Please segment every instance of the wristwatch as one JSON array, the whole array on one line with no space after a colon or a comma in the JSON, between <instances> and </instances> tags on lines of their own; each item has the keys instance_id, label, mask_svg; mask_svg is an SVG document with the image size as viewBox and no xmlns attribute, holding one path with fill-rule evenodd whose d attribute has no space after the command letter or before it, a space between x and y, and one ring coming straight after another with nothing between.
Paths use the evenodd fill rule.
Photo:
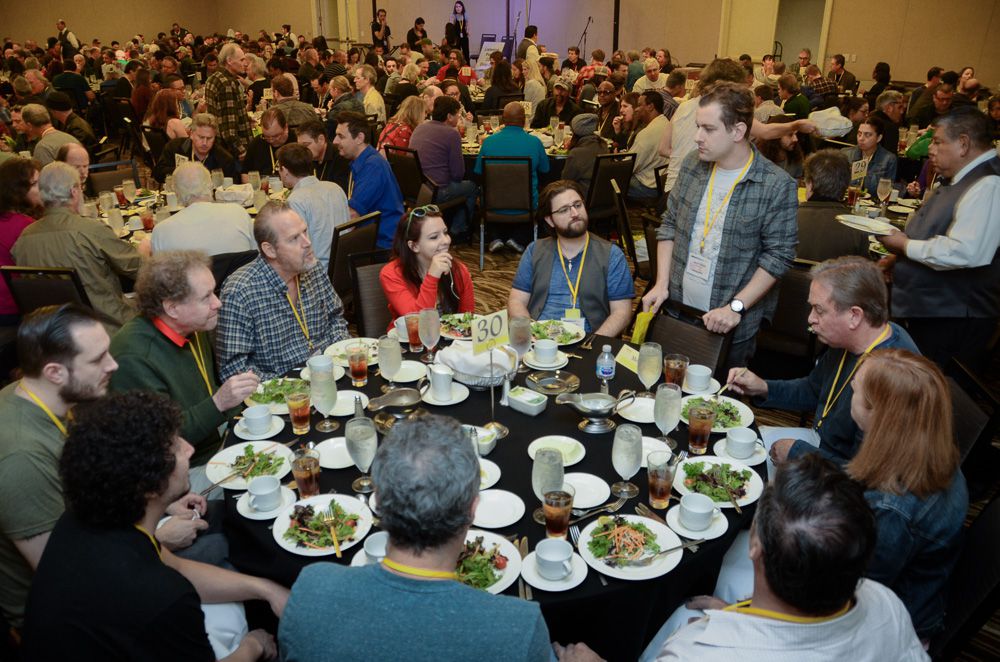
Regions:
<instances>
[{"instance_id":1,"label":"wristwatch","mask_svg":"<svg viewBox=\"0 0 1000 662\"><path fill-rule=\"evenodd\" d=\"M739 314L743 313L745 309L745 305L740 299L734 299L730 302L729 306L731 310Z\"/></svg>"}]
</instances>

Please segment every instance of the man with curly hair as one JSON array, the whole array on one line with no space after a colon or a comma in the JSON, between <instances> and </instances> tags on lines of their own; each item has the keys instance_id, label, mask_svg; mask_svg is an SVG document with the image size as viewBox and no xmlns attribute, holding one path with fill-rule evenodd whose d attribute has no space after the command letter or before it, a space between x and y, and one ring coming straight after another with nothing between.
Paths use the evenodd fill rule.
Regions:
<instances>
[{"instance_id":1,"label":"man with curly hair","mask_svg":"<svg viewBox=\"0 0 1000 662\"><path fill-rule=\"evenodd\" d=\"M189 491L188 465L194 450L179 434L182 412L164 395L138 391L112 395L93 404L75 418L59 466L68 511L57 522L38 567L29 598L25 631L25 659L86 659L213 660L226 655L242 660L271 659L276 653L273 637L262 629L247 633L241 606L235 604L241 627L224 638L215 637L217 611L200 610L202 601L211 604L256 599L267 600L277 617L282 614L289 591L276 583L177 557L158 543L150 533L170 505Z\"/></svg>"}]
</instances>

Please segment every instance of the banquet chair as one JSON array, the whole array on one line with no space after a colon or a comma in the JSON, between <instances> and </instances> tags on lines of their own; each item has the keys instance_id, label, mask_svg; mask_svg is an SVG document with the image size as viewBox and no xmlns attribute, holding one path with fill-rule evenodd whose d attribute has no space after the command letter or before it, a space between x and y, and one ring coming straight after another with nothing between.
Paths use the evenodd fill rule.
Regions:
<instances>
[{"instance_id":1,"label":"banquet chair","mask_svg":"<svg viewBox=\"0 0 1000 662\"><path fill-rule=\"evenodd\" d=\"M486 224L509 225L531 224L533 231L533 240L537 240L538 228L534 221L534 207L532 177L532 165L530 157L482 157L482 169L483 173L480 233L480 252L479 267L482 272L484 265Z\"/></svg>"},{"instance_id":2,"label":"banquet chair","mask_svg":"<svg viewBox=\"0 0 1000 662\"><path fill-rule=\"evenodd\" d=\"M649 261L639 262L636 251L634 239L629 221L628 212L625 202L625 198L616 179L611 179L610 184L613 191L613 196L617 209L617 230L619 238L619 245L630 259L633 266L633 279L640 278L650 281Z\"/></svg>"},{"instance_id":3,"label":"banquet chair","mask_svg":"<svg viewBox=\"0 0 1000 662\"><path fill-rule=\"evenodd\" d=\"M983 492L993 489L1000 463L1000 455L992 443L994 436L1000 428L1000 402L993 392L973 371L955 358L946 372L952 397L954 437L960 451L963 472L969 485L970 499L979 496Z\"/></svg>"},{"instance_id":4,"label":"banquet chair","mask_svg":"<svg viewBox=\"0 0 1000 662\"><path fill-rule=\"evenodd\" d=\"M647 291L654 283L658 268L657 255L657 247L658 243L657 232L660 223L648 219L644 219L643 224L643 232L646 243L648 259L648 268L650 275L650 279L647 285Z\"/></svg>"},{"instance_id":5,"label":"banquet chair","mask_svg":"<svg viewBox=\"0 0 1000 662\"><path fill-rule=\"evenodd\" d=\"M510 94L500 95L498 98L498 104L500 109L503 109L508 103L513 102L520 102L525 100L524 93L516 93L514 94Z\"/></svg>"},{"instance_id":6,"label":"banquet chair","mask_svg":"<svg viewBox=\"0 0 1000 662\"><path fill-rule=\"evenodd\" d=\"M590 184L585 201L591 230L608 238L611 227L618 227L614 221L620 213L610 182L617 182L619 190L627 191L634 168L636 154L624 152L616 154L603 154L596 157ZM601 221L612 221L607 234L598 230Z\"/></svg>"},{"instance_id":7,"label":"banquet chair","mask_svg":"<svg viewBox=\"0 0 1000 662\"><path fill-rule=\"evenodd\" d=\"M169 139L167 132L160 128L143 125L141 128L141 133L149 152L149 156L154 164L158 161L163 150Z\"/></svg>"},{"instance_id":8,"label":"banquet chair","mask_svg":"<svg viewBox=\"0 0 1000 662\"><path fill-rule=\"evenodd\" d=\"M217 296L220 293L226 279L239 268L248 264L258 257L259 252L255 249L253 250L225 253L212 256L212 264L211 268L215 281L215 292Z\"/></svg>"},{"instance_id":9,"label":"banquet chair","mask_svg":"<svg viewBox=\"0 0 1000 662\"><path fill-rule=\"evenodd\" d=\"M454 198L445 202L437 202L438 186L424 174L418 153L413 149L388 145L383 147L388 161L402 193L405 206L407 210L427 204L436 203L444 214L465 204L465 198Z\"/></svg>"},{"instance_id":10,"label":"banquet chair","mask_svg":"<svg viewBox=\"0 0 1000 662\"><path fill-rule=\"evenodd\" d=\"M340 298L346 310L353 301L353 292L348 261L348 256L355 253L364 253L374 251L376 247L378 228L382 212L376 211L335 227L332 238L328 274L334 289Z\"/></svg>"},{"instance_id":11,"label":"banquet chair","mask_svg":"<svg viewBox=\"0 0 1000 662\"><path fill-rule=\"evenodd\" d=\"M89 298L78 275L74 269L24 266L1 266L0 272L22 316L42 307L50 305L61 305L65 303L77 303L87 307L92 307Z\"/></svg>"},{"instance_id":12,"label":"banquet chair","mask_svg":"<svg viewBox=\"0 0 1000 662\"><path fill-rule=\"evenodd\" d=\"M474 116L477 123L490 120L488 119L493 116L502 117L503 111L502 107L497 109L487 109L483 108L473 109Z\"/></svg>"},{"instance_id":13,"label":"banquet chair","mask_svg":"<svg viewBox=\"0 0 1000 662\"><path fill-rule=\"evenodd\" d=\"M812 369L817 350L817 338L809 329L808 318L811 311L808 298L811 281L808 271L815 263L797 258L778 284L779 291L776 309L770 323L762 328L757 337L758 360L769 366L760 370L765 374L772 375L786 373L790 376L799 376L807 373Z\"/></svg>"},{"instance_id":14,"label":"banquet chair","mask_svg":"<svg viewBox=\"0 0 1000 662\"><path fill-rule=\"evenodd\" d=\"M392 317L388 307L388 302L379 277L381 269L387 264L391 255L390 250L377 250L368 252L350 254L348 257L353 285L357 332L359 337L379 337L384 334L392 321Z\"/></svg>"},{"instance_id":15,"label":"banquet chair","mask_svg":"<svg viewBox=\"0 0 1000 662\"><path fill-rule=\"evenodd\" d=\"M650 325L645 340L660 343L664 355L674 353L686 355L692 364L705 365L712 370L715 378L724 384L727 378L725 364L732 341L732 332L725 334L719 334L709 331L701 321L702 311L668 300L663 306L663 314L656 315Z\"/></svg>"},{"instance_id":16,"label":"banquet chair","mask_svg":"<svg viewBox=\"0 0 1000 662\"><path fill-rule=\"evenodd\" d=\"M135 182L137 188L141 186L138 167L134 160L124 160L104 163L92 164L89 169L89 181L93 191L96 195L103 191L111 191L129 177Z\"/></svg>"}]
</instances>

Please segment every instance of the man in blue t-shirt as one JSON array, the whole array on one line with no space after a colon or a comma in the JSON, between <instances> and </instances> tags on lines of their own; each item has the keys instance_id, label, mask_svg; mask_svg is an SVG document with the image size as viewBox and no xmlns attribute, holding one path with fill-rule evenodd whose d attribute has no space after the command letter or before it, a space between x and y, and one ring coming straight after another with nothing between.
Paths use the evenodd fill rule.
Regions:
<instances>
[{"instance_id":1,"label":"man in blue t-shirt","mask_svg":"<svg viewBox=\"0 0 1000 662\"><path fill-rule=\"evenodd\" d=\"M583 191L575 181L560 180L547 185L539 197L539 213L556 234L555 238L541 239L529 245L521 259L508 300L508 315L513 316L528 316L536 320L582 319L585 331L611 337L620 335L629 322L634 294L634 283L622 250L616 245L588 232L588 218L583 199Z\"/></svg>"},{"instance_id":2,"label":"man in blue t-shirt","mask_svg":"<svg viewBox=\"0 0 1000 662\"><path fill-rule=\"evenodd\" d=\"M377 248L390 248L398 222L404 211L402 192L389 165L368 142L370 126L365 116L355 112L343 112L336 117L337 127L333 142L343 157L351 161L349 182L347 194L351 217L355 218L376 211L381 212L377 242Z\"/></svg>"}]
</instances>

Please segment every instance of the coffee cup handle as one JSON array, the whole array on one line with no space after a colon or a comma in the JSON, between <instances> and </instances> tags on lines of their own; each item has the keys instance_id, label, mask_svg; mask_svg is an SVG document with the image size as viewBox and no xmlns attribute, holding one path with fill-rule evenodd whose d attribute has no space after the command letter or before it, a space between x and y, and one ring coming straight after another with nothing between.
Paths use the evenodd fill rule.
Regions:
<instances>
[{"instance_id":1,"label":"coffee cup handle","mask_svg":"<svg viewBox=\"0 0 1000 662\"><path fill-rule=\"evenodd\" d=\"M563 578L567 577L572 574L573 568L571 558L562 562L562 564L564 571Z\"/></svg>"},{"instance_id":2,"label":"coffee cup handle","mask_svg":"<svg viewBox=\"0 0 1000 662\"><path fill-rule=\"evenodd\" d=\"M252 510L258 510L256 503L256 499L259 495L250 494L248 497L248 502Z\"/></svg>"},{"instance_id":3,"label":"coffee cup handle","mask_svg":"<svg viewBox=\"0 0 1000 662\"><path fill-rule=\"evenodd\" d=\"M717 508L713 508L712 520L713 519L722 515L722 510L716 507Z\"/></svg>"}]
</instances>

